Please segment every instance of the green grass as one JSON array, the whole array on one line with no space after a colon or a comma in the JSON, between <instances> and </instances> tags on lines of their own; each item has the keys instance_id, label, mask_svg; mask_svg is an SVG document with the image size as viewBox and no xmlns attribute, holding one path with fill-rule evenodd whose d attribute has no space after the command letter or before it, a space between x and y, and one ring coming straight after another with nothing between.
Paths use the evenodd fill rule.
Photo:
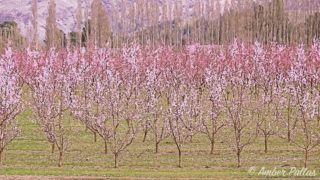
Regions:
<instances>
[{"instance_id":1,"label":"green grass","mask_svg":"<svg viewBox=\"0 0 320 180\"><path fill-rule=\"evenodd\" d=\"M270 170L276 169L290 172L291 166L301 170L303 166L304 155L303 151L296 146L287 142L277 137L271 137L269 141L269 151L266 155L264 152L264 142L262 137L258 138L255 143L245 147L241 157L242 161L242 167L237 169L236 154L230 148L226 138L227 131L222 133L224 136L219 137L216 144L215 155L209 155L210 149L210 144L205 135L201 134L197 134L193 139L193 143L186 143L183 147L183 168L178 168L178 156L175 144L172 139L167 139L159 145L160 154L154 154L154 144L152 134L149 134L145 143L142 142L142 135L138 137L134 143L127 149L122 152L119 157L119 168L115 169L113 156L109 150L109 154L104 154L104 142L99 137L97 143L93 142L93 134L85 132L85 128L81 125L74 127L74 133L79 132L78 137L73 139L72 147L65 153L62 167L57 167L58 152L51 154L51 144L47 142L45 137L30 120L32 116L29 108L24 113L19 116L19 121L22 128L22 134L9 144L6 148L3 154L3 165L0 169L0 175L17 175L40 176L78 176L136 178L248 178L264 178L263 174L258 176L258 172L263 168ZM316 178L320 178L320 151L318 147L310 152L308 169L316 172ZM253 165L257 170L251 174L247 172ZM302 176L284 176L287 178L296 178Z\"/></svg>"}]
</instances>

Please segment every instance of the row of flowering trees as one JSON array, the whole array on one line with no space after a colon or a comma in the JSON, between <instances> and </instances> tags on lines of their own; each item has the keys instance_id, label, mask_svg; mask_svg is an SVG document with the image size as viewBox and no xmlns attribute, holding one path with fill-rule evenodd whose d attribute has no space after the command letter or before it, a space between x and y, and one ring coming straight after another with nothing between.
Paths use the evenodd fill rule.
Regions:
<instances>
[{"instance_id":1,"label":"row of flowering trees","mask_svg":"<svg viewBox=\"0 0 320 180\"><path fill-rule=\"evenodd\" d=\"M193 138L198 133L204 133L211 145L210 154L214 154L215 146L219 133L224 132L230 146L236 154L238 166L241 167L241 153L246 146L253 143L259 135L264 138L265 154L268 150L268 139L272 136L279 136L300 147L305 153L305 166L307 166L309 152L320 143L320 79L318 70L320 65L320 44L316 43L307 49L302 46L288 47L274 44L264 47L258 43L247 46L236 41L228 46L215 46L203 47L196 44L187 46L179 52L170 47L159 47L155 49L134 45L120 49L100 49L92 47L72 50L67 49L57 52L53 50L42 52L28 49L24 52L7 49L6 54L1 57L0 71L1 79L1 121L0 152L19 132L14 117L22 111L20 94L23 84L29 88L23 92L30 92L33 121L44 134L52 145L52 152L57 147L59 154L59 166L62 165L64 152L70 148L74 122L64 118L65 113L70 113L89 130L93 133L95 139L100 136L105 142L104 153L112 152L117 167L120 153L134 142L138 135L143 135L143 142L150 133L155 145L155 152L159 153L159 143L168 138L172 138L177 148L180 168L182 164L182 155L185 143Z\"/></svg>"}]
</instances>

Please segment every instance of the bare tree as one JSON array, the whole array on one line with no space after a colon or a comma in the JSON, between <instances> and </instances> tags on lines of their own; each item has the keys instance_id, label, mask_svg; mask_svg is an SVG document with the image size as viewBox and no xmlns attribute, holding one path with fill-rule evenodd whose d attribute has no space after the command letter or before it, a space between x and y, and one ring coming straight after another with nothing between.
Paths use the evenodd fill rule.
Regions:
<instances>
[{"instance_id":1,"label":"bare tree","mask_svg":"<svg viewBox=\"0 0 320 180\"><path fill-rule=\"evenodd\" d=\"M140 43L143 44L145 43L145 36L143 31L144 31L145 26L146 10L145 6L146 2L145 0L138 0L137 3L137 7L138 11L137 12L138 24L137 26L139 30L139 35Z\"/></svg>"},{"instance_id":2,"label":"bare tree","mask_svg":"<svg viewBox=\"0 0 320 180\"><path fill-rule=\"evenodd\" d=\"M111 6L111 12L110 16L111 22L111 31L113 32L113 36L111 37L112 39L112 46L116 48L119 48L119 23L118 25L119 14L118 9L116 7L114 2L112 1L110 2Z\"/></svg>"},{"instance_id":3,"label":"bare tree","mask_svg":"<svg viewBox=\"0 0 320 180\"><path fill-rule=\"evenodd\" d=\"M90 40L91 40L89 35L91 30L89 20L89 11L88 6L85 2L85 11L84 13L85 23L84 27L85 25L85 33L84 31L82 36L85 36L85 40L87 44Z\"/></svg>"},{"instance_id":4,"label":"bare tree","mask_svg":"<svg viewBox=\"0 0 320 180\"><path fill-rule=\"evenodd\" d=\"M76 40L77 42L75 43L81 47L82 43L82 32L81 34L82 30L82 0L78 0L77 3L78 3L77 8L76 16L77 30L77 35L76 39L78 40Z\"/></svg>"},{"instance_id":5,"label":"bare tree","mask_svg":"<svg viewBox=\"0 0 320 180\"><path fill-rule=\"evenodd\" d=\"M56 48L60 48L61 46L60 38L61 40L60 32L57 26L56 21L56 5L55 0L50 0L48 4L48 14L49 14L46 20L46 28L45 26L46 34L46 39L45 37L46 46L49 48L55 47Z\"/></svg>"},{"instance_id":6,"label":"bare tree","mask_svg":"<svg viewBox=\"0 0 320 180\"><path fill-rule=\"evenodd\" d=\"M136 9L137 3L136 2L132 3L132 4L129 10L130 23L129 27L130 25L130 35L132 40L135 41L136 39L136 35L135 37L136 31L136 22L135 24L136 18Z\"/></svg>"},{"instance_id":7,"label":"bare tree","mask_svg":"<svg viewBox=\"0 0 320 180\"><path fill-rule=\"evenodd\" d=\"M126 3L122 0L121 2L121 6L120 13L121 11L120 15L121 14L120 20L121 19L120 23L121 29L120 29L121 31L119 35L121 36L121 44L126 44L130 43L126 40L127 37L128 29L127 12L127 7Z\"/></svg>"},{"instance_id":8,"label":"bare tree","mask_svg":"<svg viewBox=\"0 0 320 180\"><path fill-rule=\"evenodd\" d=\"M31 9L32 13L32 17L31 21L33 29L32 30L32 41L31 46L36 49L38 48L38 21L37 23L38 11L37 0L33 0L33 3Z\"/></svg>"},{"instance_id":9,"label":"bare tree","mask_svg":"<svg viewBox=\"0 0 320 180\"><path fill-rule=\"evenodd\" d=\"M151 9L149 10L153 11L150 13L152 14L151 21L152 30L151 37L152 47L154 48L157 43L155 42L160 40L159 37L159 30L158 25L160 13L160 10L158 2L154 1L152 2L151 3Z\"/></svg>"},{"instance_id":10,"label":"bare tree","mask_svg":"<svg viewBox=\"0 0 320 180\"><path fill-rule=\"evenodd\" d=\"M105 8L101 0L94 0L91 5L91 26L90 24L91 30L91 39L96 46L101 47L105 45L110 35L110 28L108 16Z\"/></svg>"},{"instance_id":11,"label":"bare tree","mask_svg":"<svg viewBox=\"0 0 320 180\"><path fill-rule=\"evenodd\" d=\"M161 22L162 26L161 27L161 33L162 39L161 37L162 43L167 44L168 44L167 39L168 31L167 33L168 29L168 20L169 22L168 15L168 5L167 0L163 0L162 3L162 7Z\"/></svg>"},{"instance_id":12,"label":"bare tree","mask_svg":"<svg viewBox=\"0 0 320 180\"><path fill-rule=\"evenodd\" d=\"M183 11L182 2L179 0L177 1L175 1L174 6L173 14L174 22L174 30L175 28L174 35L177 37L173 37L175 42L175 47L181 49L182 47L182 39L183 33L181 29L182 25L181 26L183 19L182 14L183 16Z\"/></svg>"}]
</instances>

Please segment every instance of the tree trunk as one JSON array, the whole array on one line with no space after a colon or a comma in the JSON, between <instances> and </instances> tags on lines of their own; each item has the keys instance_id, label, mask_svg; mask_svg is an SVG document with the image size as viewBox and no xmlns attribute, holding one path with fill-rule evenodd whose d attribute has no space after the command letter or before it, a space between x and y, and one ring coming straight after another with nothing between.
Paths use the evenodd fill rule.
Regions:
<instances>
[{"instance_id":1,"label":"tree trunk","mask_svg":"<svg viewBox=\"0 0 320 180\"><path fill-rule=\"evenodd\" d=\"M288 130L287 134L288 142L291 142L291 138L290 123L290 109L291 105L290 104L290 99L289 101L289 105L287 109L288 111L287 127L287 132Z\"/></svg>"},{"instance_id":2,"label":"tree trunk","mask_svg":"<svg viewBox=\"0 0 320 180\"><path fill-rule=\"evenodd\" d=\"M210 154L213 155L214 153L215 137L215 135L216 134L212 133L211 146L211 150Z\"/></svg>"},{"instance_id":3,"label":"tree trunk","mask_svg":"<svg viewBox=\"0 0 320 180\"><path fill-rule=\"evenodd\" d=\"M62 165L63 152L60 151L59 156L59 161L58 166L61 167Z\"/></svg>"},{"instance_id":4,"label":"tree trunk","mask_svg":"<svg viewBox=\"0 0 320 180\"><path fill-rule=\"evenodd\" d=\"M95 131L94 134L94 142L97 142L97 135Z\"/></svg>"},{"instance_id":5,"label":"tree trunk","mask_svg":"<svg viewBox=\"0 0 320 180\"><path fill-rule=\"evenodd\" d=\"M182 166L182 153L180 149L178 150L179 152L179 166L177 166L181 168Z\"/></svg>"},{"instance_id":6,"label":"tree trunk","mask_svg":"<svg viewBox=\"0 0 320 180\"><path fill-rule=\"evenodd\" d=\"M305 160L304 167L307 168L308 162L308 149L305 149Z\"/></svg>"},{"instance_id":7,"label":"tree trunk","mask_svg":"<svg viewBox=\"0 0 320 180\"><path fill-rule=\"evenodd\" d=\"M2 152L4 151L0 151L0 167L2 164Z\"/></svg>"},{"instance_id":8,"label":"tree trunk","mask_svg":"<svg viewBox=\"0 0 320 180\"><path fill-rule=\"evenodd\" d=\"M115 168L118 168L118 153L115 153L114 156L115 160L114 158L115 164Z\"/></svg>"},{"instance_id":9,"label":"tree trunk","mask_svg":"<svg viewBox=\"0 0 320 180\"><path fill-rule=\"evenodd\" d=\"M237 156L237 160L238 166L236 167L241 167L240 155L240 151L238 149Z\"/></svg>"},{"instance_id":10,"label":"tree trunk","mask_svg":"<svg viewBox=\"0 0 320 180\"><path fill-rule=\"evenodd\" d=\"M318 114L317 117L317 125L319 128L320 122L320 114ZM318 112L320 112L320 103L318 101Z\"/></svg>"},{"instance_id":11,"label":"tree trunk","mask_svg":"<svg viewBox=\"0 0 320 180\"><path fill-rule=\"evenodd\" d=\"M55 143L52 143L52 153L54 153L55 149Z\"/></svg>"},{"instance_id":12,"label":"tree trunk","mask_svg":"<svg viewBox=\"0 0 320 180\"><path fill-rule=\"evenodd\" d=\"M143 140L142 142L145 142L146 141L147 133L148 135L148 130L145 130Z\"/></svg>"},{"instance_id":13,"label":"tree trunk","mask_svg":"<svg viewBox=\"0 0 320 180\"><path fill-rule=\"evenodd\" d=\"M191 134L190 139L190 143L193 143L193 136Z\"/></svg>"},{"instance_id":14,"label":"tree trunk","mask_svg":"<svg viewBox=\"0 0 320 180\"><path fill-rule=\"evenodd\" d=\"M159 150L159 142L156 142L155 144L156 148L155 153L158 154Z\"/></svg>"},{"instance_id":15,"label":"tree trunk","mask_svg":"<svg viewBox=\"0 0 320 180\"><path fill-rule=\"evenodd\" d=\"M108 147L107 140L105 140L105 154L109 153L108 152Z\"/></svg>"},{"instance_id":16,"label":"tree trunk","mask_svg":"<svg viewBox=\"0 0 320 180\"><path fill-rule=\"evenodd\" d=\"M268 138L266 134L265 137L265 152L266 154L268 150L267 143Z\"/></svg>"}]
</instances>

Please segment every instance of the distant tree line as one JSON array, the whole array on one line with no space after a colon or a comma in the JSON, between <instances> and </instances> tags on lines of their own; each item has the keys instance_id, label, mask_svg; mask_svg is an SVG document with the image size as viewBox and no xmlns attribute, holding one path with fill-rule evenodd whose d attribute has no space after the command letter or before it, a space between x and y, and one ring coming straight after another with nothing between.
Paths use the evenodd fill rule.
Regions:
<instances>
[{"instance_id":1,"label":"distant tree line","mask_svg":"<svg viewBox=\"0 0 320 180\"><path fill-rule=\"evenodd\" d=\"M20 30L18 27L17 23L14 21L7 20L0 23L0 49L3 49L10 39L11 43L11 45L21 48L22 47L25 45L25 39L24 37L20 35Z\"/></svg>"},{"instance_id":2,"label":"distant tree line","mask_svg":"<svg viewBox=\"0 0 320 180\"><path fill-rule=\"evenodd\" d=\"M131 42L136 41L141 44L148 44L153 47L160 44L172 46L176 48L180 48L184 45L196 42L202 45L217 44L221 45L231 43L236 38L248 43L252 43L258 41L268 45L272 42L289 45L302 43L307 45L311 45L314 39L319 39L320 33L320 3L315 0L263 0L259 1L247 0L238 1L234 0L226 1L226 4L222 4L215 0L208 0L192 2L188 0L183 5L181 0L164 0L160 2L153 0L139 0L132 2L121 0L119 4L115 4L111 0L110 7L106 8L101 0L93 0L90 8L83 0L78 0L76 15L76 27L74 31L66 34L56 26L56 7L55 0L51 0L48 4L48 16L46 20L47 23L45 28L46 32L44 43L39 43L39 39L37 27L37 0L33 0L32 9L32 17L31 22L32 26L30 36L28 40L34 48L44 44L49 48L54 46L58 49L62 47L71 46L86 46L89 42L99 47L102 47L108 44L115 48L119 48L124 46ZM14 21L5 21L0 26L1 33L0 42L0 47L4 45L8 39L12 39L15 45L22 46L26 44L25 39L21 37L17 25Z\"/></svg>"}]
</instances>

